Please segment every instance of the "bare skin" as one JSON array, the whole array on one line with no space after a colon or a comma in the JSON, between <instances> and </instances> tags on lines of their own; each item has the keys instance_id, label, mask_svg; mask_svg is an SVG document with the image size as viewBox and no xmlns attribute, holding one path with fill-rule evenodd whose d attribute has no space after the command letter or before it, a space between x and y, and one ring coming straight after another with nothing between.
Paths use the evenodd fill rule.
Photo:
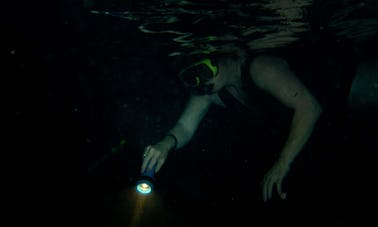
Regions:
<instances>
[{"instance_id":1,"label":"bare skin","mask_svg":"<svg viewBox=\"0 0 378 227\"><path fill-rule=\"evenodd\" d=\"M359 64L356 71L356 75L352 84L351 91L350 89L348 100L348 104L350 108L357 108L373 106L378 107L378 61L369 61L371 62L366 62Z\"/></svg>"},{"instance_id":2,"label":"bare skin","mask_svg":"<svg viewBox=\"0 0 378 227\"><path fill-rule=\"evenodd\" d=\"M322 107L316 99L310 92L297 78L292 72L286 62L282 59L269 56L262 56L254 59L250 64L250 75L256 86L273 96L287 107L293 110L291 125L287 139L275 163L265 175L262 182L263 200L267 201L272 198L274 188L276 188L278 194L283 200L286 196L286 193L282 192L282 182L290 169L290 165L301 151L311 135L314 127L322 111ZM207 83L214 83L214 88L212 94L197 96L191 96L184 110L173 128L168 132L176 136L177 140L177 144L175 149L180 149L189 142L211 106L216 105L225 106L217 94L224 86L238 99L243 102L242 97L244 94L241 88L242 83L241 78L241 60L232 60L230 59L220 63L218 75ZM157 143L146 147L144 153L144 158L141 168L141 172L152 169L156 164L155 172L158 172L165 162L168 155L174 148L175 141L171 136L167 136Z\"/></svg>"}]
</instances>

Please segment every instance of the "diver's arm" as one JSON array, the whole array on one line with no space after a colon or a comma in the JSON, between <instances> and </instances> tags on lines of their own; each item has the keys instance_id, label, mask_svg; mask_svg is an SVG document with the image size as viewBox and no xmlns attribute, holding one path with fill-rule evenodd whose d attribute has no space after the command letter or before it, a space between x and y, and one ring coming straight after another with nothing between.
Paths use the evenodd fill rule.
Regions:
<instances>
[{"instance_id":1,"label":"diver's arm","mask_svg":"<svg viewBox=\"0 0 378 227\"><path fill-rule=\"evenodd\" d=\"M256 85L276 98L287 107L294 110L290 131L285 145L280 156L281 161L286 164L290 164L302 148L309 138L318 119L322 110L321 106L317 100L292 72L286 62L282 59L271 57L260 57L255 60L251 67L251 74Z\"/></svg>"},{"instance_id":2,"label":"diver's arm","mask_svg":"<svg viewBox=\"0 0 378 227\"><path fill-rule=\"evenodd\" d=\"M188 143L191 139L199 124L202 119L206 114L211 105L212 101L211 95L204 96L191 96L183 112L175 125L167 134L163 139L154 145L150 145L145 148L143 162L141 168L142 174L145 170L149 170L156 166L154 171L158 172L163 165L169 153L173 150L178 149L182 147Z\"/></svg>"},{"instance_id":3,"label":"diver's arm","mask_svg":"<svg viewBox=\"0 0 378 227\"><path fill-rule=\"evenodd\" d=\"M175 136L177 140L177 143L175 149L181 148L187 144L191 139L197 129L199 124L208 111L211 105L212 101L210 94L203 96L191 96L183 112L177 122L175 126L170 130L168 134L171 134ZM174 145L174 140L170 135L164 138L167 140L171 140L172 150Z\"/></svg>"},{"instance_id":4,"label":"diver's arm","mask_svg":"<svg viewBox=\"0 0 378 227\"><path fill-rule=\"evenodd\" d=\"M301 151L303 147L310 137L314 127L322 111L321 106L314 96L309 91L298 79L291 71L285 61L279 58L267 57L260 57L253 62L250 69L251 76L258 87L272 95L289 108L293 109L294 113L292 119L289 134L280 154L278 159L275 164L268 173L264 176L263 193L264 200L271 198L273 185L276 184L278 192L282 198L286 195L281 193L281 184L283 179L289 170L291 164L295 158Z\"/></svg>"}]
</instances>

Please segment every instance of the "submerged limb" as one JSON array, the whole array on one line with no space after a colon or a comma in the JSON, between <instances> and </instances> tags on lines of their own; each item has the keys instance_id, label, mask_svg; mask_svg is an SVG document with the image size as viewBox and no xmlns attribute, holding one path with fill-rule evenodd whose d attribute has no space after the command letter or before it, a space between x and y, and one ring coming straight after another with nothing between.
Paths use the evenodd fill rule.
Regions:
<instances>
[{"instance_id":1,"label":"submerged limb","mask_svg":"<svg viewBox=\"0 0 378 227\"><path fill-rule=\"evenodd\" d=\"M358 65L356 72L356 75L352 83L348 99L348 106L351 108L358 108L369 107L373 106L378 107L378 62L369 62Z\"/></svg>"}]
</instances>

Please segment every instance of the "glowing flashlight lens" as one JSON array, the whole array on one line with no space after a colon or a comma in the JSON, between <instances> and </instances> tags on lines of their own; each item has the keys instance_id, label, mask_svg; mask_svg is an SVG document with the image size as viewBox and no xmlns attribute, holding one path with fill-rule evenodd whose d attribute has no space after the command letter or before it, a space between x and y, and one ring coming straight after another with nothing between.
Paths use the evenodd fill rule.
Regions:
<instances>
[{"instance_id":1,"label":"glowing flashlight lens","mask_svg":"<svg viewBox=\"0 0 378 227\"><path fill-rule=\"evenodd\" d=\"M151 193L152 189L150 185L146 183L141 183L137 185L137 191L143 194L147 194Z\"/></svg>"},{"instance_id":2,"label":"glowing flashlight lens","mask_svg":"<svg viewBox=\"0 0 378 227\"><path fill-rule=\"evenodd\" d=\"M136 191L142 194L149 194L154 190L154 186L155 180L154 175L155 171L155 167L145 172L140 176L139 177L136 183Z\"/></svg>"}]
</instances>

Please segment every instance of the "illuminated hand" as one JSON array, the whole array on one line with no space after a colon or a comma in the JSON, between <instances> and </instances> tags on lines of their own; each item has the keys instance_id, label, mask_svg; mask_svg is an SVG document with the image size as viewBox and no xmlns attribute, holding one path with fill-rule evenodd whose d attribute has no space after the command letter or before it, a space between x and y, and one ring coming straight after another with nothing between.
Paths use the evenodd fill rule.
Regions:
<instances>
[{"instance_id":1,"label":"illuminated hand","mask_svg":"<svg viewBox=\"0 0 378 227\"><path fill-rule=\"evenodd\" d=\"M273 166L267 173L264 177L263 184L263 199L265 202L272 198L272 194L274 185L276 186L277 192L281 199L285 199L286 197L286 193L282 193L282 188L281 190L283 180L289 170L289 166L287 165L282 165L281 163L277 162L273 165Z\"/></svg>"},{"instance_id":2,"label":"illuminated hand","mask_svg":"<svg viewBox=\"0 0 378 227\"><path fill-rule=\"evenodd\" d=\"M164 143L158 143L154 145L150 145L145 148L143 155L143 161L141 169L141 173L146 172L144 171L149 171L156 165L155 169L155 173L158 172L163 165L164 164L169 152L169 147Z\"/></svg>"}]
</instances>

